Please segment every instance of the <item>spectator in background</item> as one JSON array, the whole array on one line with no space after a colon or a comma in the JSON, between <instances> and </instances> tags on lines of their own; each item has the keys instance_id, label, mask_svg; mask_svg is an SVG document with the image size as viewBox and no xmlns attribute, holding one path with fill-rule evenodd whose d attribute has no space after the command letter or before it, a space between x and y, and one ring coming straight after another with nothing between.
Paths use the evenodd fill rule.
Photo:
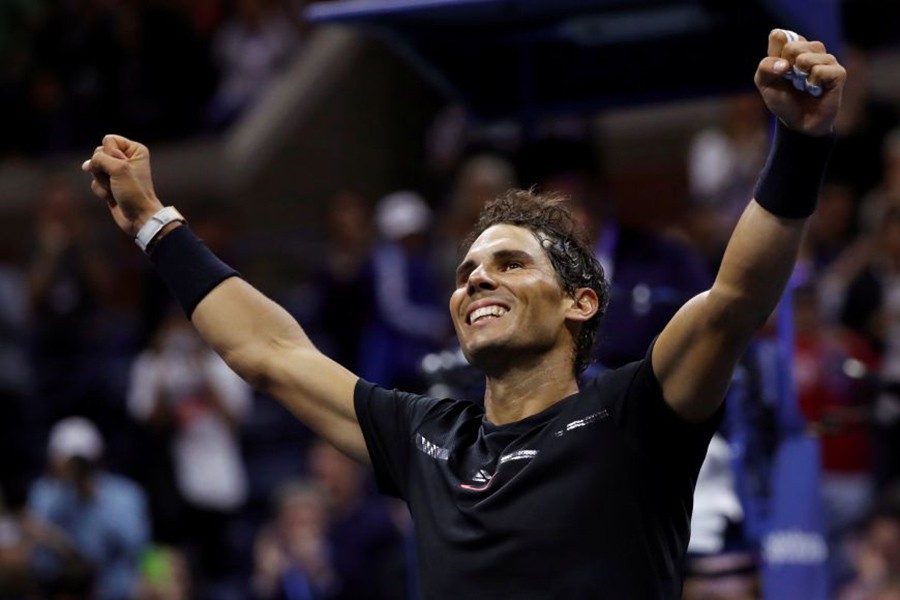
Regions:
<instances>
[{"instance_id":1,"label":"spectator in background","mask_svg":"<svg viewBox=\"0 0 900 600\"><path fill-rule=\"evenodd\" d=\"M99 467L103 452L103 441L94 423L80 417L69 417L56 424L51 432L48 446L49 472L33 484L28 502L29 510L38 518L48 522L67 534L75 548L96 573L95 591L92 597L101 600L125 600L130 599L137 581L139 558L149 539L149 524L144 493L139 486L125 478L107 473ZM38 556L39 572L42 578L62 584L67 581L67 563L47 552Z\"/></svg>"},{"instance_id":2,"label":"spectator in background","mask_svg":"<svg viewBox=\"0 0 900 600\"><path fill-rule=\"evenodd\" d=\"M445 291L448 296L452 291L452 282L455 277L455 270L459 260L459 252L462 241L474 225L481 210L488 201L499 196L506 190L516 185L516 175L512 164L498 155L480 154L471 157L463 162L453 183L447 208L442 218L441 239L437 258L439 262L441 280L449 283Z\"/></svg>"},{"instance_id":3,"label":"spectator in background","mask_svg":"<svg viewBox=\"0 0 900 600\"><path fill-rule=\"evenodd\" d=\"M811 219L800 255L800 262L812 269L810 274L815 277L825 273L833 263L843 255L845 251L854 242L856 233L856 209L858 203L851 186L837 181L828 181L823 185L816 212Z\"/></svg>"},{"instance_id":4,"label":"spectator in background","mask_svg":"<svg viewBox=\"0 0 900 600\"><path fill-rule=\"evenodd\" d=\"M867 515L873 499L871 413L872 389L846 373L849 364L863 365L869 370L877 368L877 357L863 337L852 331L830 325L820 310L815 286L807 285L796 288L793 293L795 341L793 372L799 406L808 421L820 435L822 472L821 483L829 548L829 574L833 589L839 589L851 577L852 567L846 542L847 534Z\"/></svg>"},{"instance_id":5,"label":"spectator in background","mask_svg":"<svg viewBox=\"0 0 900 600\"><path fill-rule=\"evenodd\" d=\"M174 312L162 324L154 345L140 354L133 365L128 394L128 407L134 417L168 436L175 477L175 489L153 489L152 497L176 494L184 504L173 525L175 541L185 544L189 558L198 576L198 586L219 584L230 575L232 554L228 539L228 531L232 518L244 503L247 493L247 479L239 446L238 429L252 402L251 390L222 360L205 345L183 316Z\"/></svg>"},{"instance_id":6,"label":"spectator in background","mask_svg":"<svg viewBox=\"0 0 900 600\"><path fill-rule=\"evenodd\" d=\"M337 585L332 558L332 552L327 539L327 512L325 494L316 486L307 482L291 482L282 486L275 498L275 520L260 531L255 544L255 560L253 582L254 597L260 600L324 600L333 598Z\"/></svg>"},{"instance_id":7,"label":"spectator in background","mask_svg":"<svg viewBox=\"0 0 900 600\"><path fill-rule=\"evenodd\" d=\"M900 600L900 577L896 577L879 586L873 593L869 600Z\"/></svg>"},{"instance_id":8,"label":"spectator in background","mask_svg":"<svg viewBox=\"0 0 900 600\"><path fill-rule=\"evenodd\" d=\"M30 330L30 310L25 275L13 260L13 252L5 242L0 242L0 488L8 495L24 496L25 480L35 466L36 460L28 439L29 429L35 428L36 423L28 417L28 404L34 382L28 352L28 334Z\"/></svg>"},{"instance_id":9,"label":"spectator in background","mask_svg":"<svg viewBox=\"0 0 900 600\"><path fill-rule=\"evenodd\" d=\"M365 334L361 345L360 372L362 377L388 387L404 387L408 389L425 390L425 383L420 373L420 362L424 355L438 349L447 341L451 331L446 308L441 300L429 254L427 236L431 227L432 213L421 197L414 192L400 191L384 197L376 207L375 219L380 239L374 251L373 268L375 299L375 315Z\"/></svg>"},{"instance_id":10,"label":"spectator in background","mask_svg":"<svg viewBox=\"0 0 900 600\"><path fill-rule=\"evenodd\" d=\"M337 361L351 369L357 368L360 355L360 341L364 330L371 319L373 311L372 250L374 233L371 224L370 209L365 199L351 192L342 192L337 194L328 202L324 218L325 248L323 252L325 259L312 277L319 297L318 323L325 338L322 343L323 351Z\"/></svg>"},{"instance_id":11,"label":"spectator in background","mask_svg":"<svg viewBox=\"0 0 900 600\"><path fill-rule=\"evenodd\" d=\"M318 440L310 449L308 461L310 477L325 494L328 519L327 538L330 544L333 569L337 582L334 600L355 600L363 597L369 600L394 600L406 597L405 582L405 543L385 506L385 500L369 494L367 473L363 466L349 458L324 440Z\"/></svg>"},{"instance_id":12,"label":"spectator in background","mask_svg":"<svg viewBox=\"0 0 900 600\"><path fill-rule=\"evenodd\" d=\"M892 586L896 586L896 582L900 575L900 512L895 502L878 506L867 522L857 551L856 560L857 571L855 580L846 586L839 596L839 600L874 600Z\"/></svg>"},{"instance_id":13,"label":"spectator in background","mask_svg":"<svg viewBox=\"0 0 900 600\"><path fill-rule=\"evenodd\" d=\"M855 197L862 198L882 180L883 173L882 148L886 133L898 125L898 110L890 104L873 98L869 86L868 58L861 50L849 47L841 54L847 69L855 75L847 81L840 113L835 123L837 141L829 165L829 176L845 182L852 187Z\"/></svg>"},{"instance_id":14,"label":"spectator in background","mask_svg":"<svg viewBox=\"0 0 900 600\"><path fill-rule=\"evenodd\" d=\"M189 566L183 553L175 548L166 546L156 546L150 548L145 552L141 562L141 576L135 596L136 600L190 600L194 598Z\"/></svg>"},{"instance_id":15,"label":"spectator in background","mask_svg":"<svg viewBox=\"0 0 900 600\"><path fill-rule=\"evenodd\" d=\"M213 128L222 128L230 124L244 111L249 108L264 95L279 72L293 56L300 43L299 32L276 0L236 0L233 15L216 33L213 44L213 58L219 70L219 84L212 101L209 118Z\"/></svg>"},{"instance_id":16,"label":"spectator in background","mask_svg":"<svg viewBox=\"0 0 900 600\"><path fill-rule=\"evenodd\" d=\"M0 508L0 598L26 598L35 596L37 584L33 579L30 567L31 558L27 541L24 536L18 516L9 512L5 506Z\"/></svg>"},{"instance_id":17,"label":"spectator in background","mask_svg":"<svg viewBox=\"0 0 900 600\"><path fill-rule=\"evenodd\" d=\"M11 600L37 599L68 600L95 598L95 569L82 555L69 534L55 525L44 520L29 512L24 505L15 505L4 502L0 506L0 598Z\"/></svg>"},{"instance_id":18,"label":"spectator in background","mask_svg":"<svg viewBox=\"0 0 900 600\"><path fill-rule=\"evenodd\" d=\"M141 2L123 2L108 10L113 24L113 41L117 47L115 62L115 101L104 115L105 125L124 128L152 139L175 139L182 138L205 127L205 111L216 85L216 75L211 56L210 27L217 23L215 14L202 14L202 2L195 2L193 7L181 6L171 0L145 0Z\"/></svg>"},{"instance_id":19,"label":"spectator in background","mask_svg":"<svg viewBox=\"0 0 900 600\"><path fill-rule=\"evenodd\" d=\"M687 220L691 235L698 249L713 267L717 268L726 242L744 207L744 199L752 196L758 173L765 161L768 138L767 113L757 94L746 93L733 96L725 101L722 122L717 126L706 128L695 135L691 142L688 157L689 208Z\"/></svg>"},{"instance_id":20,"label":"spectator in background","mask_svg":"<svg viewBox=\"0 0 900 600\"><path fill-rule=\"evenodd\" d=\"M867 339L881 354L881 366L878 374L881 392L876 396L874 413L875 475L877 487L884 488L900 478L900 377L900 277L900 206L889 206L883 216L876 233L871 258L850 282L841 314L841 322Z\"/></svg>"},{"instance_id":21,"label":"spectator in background","mask_svg":"<svg viewBox=\"0 0 900 600\"><path fill-rule=\"evenodd\" d=\"M882 162L884 171L882 180L862 199L861 214L861 221L865 231L873 231L877 229L879 220L889 206L900 205L900 127L891 131L886 137L883 144Z\"/></svg>"},{"instance_id":22,"label":"spectator in background","mask_svg":"<svg viewBox=\"0 0 900 600\"><path fill-rule=\"evenodd\" d=\"M209 48L211 29L217 25L217 10L205 0L190 7L180 7L170 0L147 0L140 2L51 2L44 0L17 1L13 9L0 8L0 21L9 21L16 30L15 46L0 61L0 106L9 117L0 148L38 156L88 146L98 130L108 128L131 131L151 140L182 136L200 129L215 82ZM10 70L8 81L4 81L4 66Z\"/></svg>"},{"instance_id":23,"label":"spectator in background","mask_svg":"<svg viewBox=\"0 0 900 600\"><path fill-rule=\"evenodd\" d=\"M77 147L89 146L91 137L108 123L108 115L116 114L115 96L118 90L118 73L122 50L115 32L116 13L102 2L83 1L79 2L46 2L37 23L31 43L29 94L31 100L26 115L28 137L23 138L29 151L39 154L65 151Z\"/></svg>"},{"instance_id":24,"label":"spectator in background","mask_svg":"<svg viewBox=\"0 0 900 600\"><path fill-rule=\"evenodd\" d=\"M643 357L649 345L684 302L711 285L713 276L698 255L687 245L656 233L625 225L616 218L612 201L603 193L593 149L585 142L562 139L548 139L536 143L526 150L523 165L525 183L537 183L542 192L559 194L566 197L579 224L587 231L610 286L609 308L600 326L595 358L603 368L615 368Z\"/></svg>"},{"instance_id":25,"label":"spectator in background","mask_svg":"<svg viewBox=\"0 0 900 600\"><path fill-rule=\"evenodd\" d=\"M43 413L38 416L44 426L66 414L81 413L99 417L108 411L99 408L108 398L108 371L104 309L112 289L113 280L110 265L101 248L96 235L92 235L78 198L68 184L60 180L50 180L37 203L34 236L34 248L27 269L27 282L32 316L32 356L37 384L36 394L40 401L35 408Z\"/></svg>"}]
</instances>

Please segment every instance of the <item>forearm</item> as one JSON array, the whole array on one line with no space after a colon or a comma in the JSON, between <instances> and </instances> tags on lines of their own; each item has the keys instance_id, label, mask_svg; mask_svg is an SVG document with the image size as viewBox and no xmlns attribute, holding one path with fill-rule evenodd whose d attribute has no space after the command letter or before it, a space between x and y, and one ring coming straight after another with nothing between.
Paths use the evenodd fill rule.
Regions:
<instances>
[{"instance_id":1,"label":"forearm","mask_svg":"<svg viewBox=\"0 0 900 600\"><path fill-rule=\"evenodd\" d=\"M703 421L718 408L729 384L734 367L755 333L765 322L779 301L793 270L804 233L807 218L814 210L830 144L827 140L792 135L777 140L757 187L755 198L746 208L731 237L716 279L710 291L695 298L682 307L658 338L653 351L653 368L662 386L667 402L683 417L692 421Z\"/></svg>"},{"instance_id":2,"label":"forearm","mask_svg":"<svg viewBox=\"0 0 900 600\"><path fill-rule=\"evenodd\" d=\"M715 284L710 294L713 300L725 299L728 320L723 322L742 336L750 335L763 324L778 302L789 279L800 248L807 219L815 210L827 162L833 143L833 135L809 136L791 130L778 121L772 148L755 190L755 197L743 214L730 240Z\"/></svg>"},{"instance_id":3,"label":"forearm","mask_svg":"<svg viewBox=\"0 0 900 600\"><path fill-rule=\"evenodd\" d=\"M205 342L219 354L237 374L258 388L265 379L265 363L273 351L294 348L312 348L312 344L299 325L287 312L239 277L237 272L214 255L187 227L177 225L171 229L162 231L149 251L151 261Z\"/></svg>"},{"instance_id":4,"label":"forearm","mask_svg":"<svg viewBox=\"0 0 900 600\"><path fill-rule=\"evenodd\" d=\"M151 259L203 339L223 358L230 368L255 388L276 398L315 431L348 454L363 460L367 459L365 445L356 420L353 397L357 377L318 351L292 316L245 281L217 258L185 227L179 227L166 235L151 252Z\"/></svg>"},{"instance_id":5,"label":"forearm","mask_svg":"<svg viewBox=\"0 0 900 600\"><path fill-rule=\"evenodd\" d=\"M732 335L742 338L751 336L766 320L779 301L792 272L805 229L806 219L789 219L778 217L759 205L756 201L752 201L746 208L733 233L726 250L718 275L709 295L709 302L719 307L721 322L726 325Z\"/></svg>"},{"instance_id":6,"label":"forearm","mask_svg":"<svg viewBox=\"0 0 900 600\"><path fill-rule=\"evenodd\" d=\"M108 135L81 168L93 176L91 187L95 194L105 201L116 224L149 251L151 262L207 343L223 357L231 368L258 389L266 391L283 403L323 437L351 455L366 461L367 451L356 417L353 401L357 377L316 350L300 327L290 315L238 277L236 272L217 258L182 224L178 212L165 209L154 191L150 173L149 150L143 145L120 136Z\"/></svg>"}]
</instances>

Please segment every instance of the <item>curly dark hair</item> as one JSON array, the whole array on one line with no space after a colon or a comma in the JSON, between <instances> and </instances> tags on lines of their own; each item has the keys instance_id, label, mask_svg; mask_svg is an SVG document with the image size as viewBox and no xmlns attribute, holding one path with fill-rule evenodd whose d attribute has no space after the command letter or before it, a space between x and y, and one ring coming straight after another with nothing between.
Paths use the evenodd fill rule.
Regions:
<instances>
[{"instance_id":1,"label":"curly dark hair","mask_svg":"<svg viewBox=\"0 0 900 600\"><path fill-rule=\"evenodd\" d=\"M576 375L582 372L589 365L599 323L606 311L609 297L609 287L602 266L594 255L585 232L576 222L566 204L567 198L558 194L540 194L532 190L512 189L485 205L475 225L461 245L464 253L484 231L494 225L507 224L526 228L532 232L545 250L563 288L572 297L578 288L589 287L598 294L599 306L597 313L583 324L575 340L575 358L573 367Z\"/></svg>"}]
</instances>

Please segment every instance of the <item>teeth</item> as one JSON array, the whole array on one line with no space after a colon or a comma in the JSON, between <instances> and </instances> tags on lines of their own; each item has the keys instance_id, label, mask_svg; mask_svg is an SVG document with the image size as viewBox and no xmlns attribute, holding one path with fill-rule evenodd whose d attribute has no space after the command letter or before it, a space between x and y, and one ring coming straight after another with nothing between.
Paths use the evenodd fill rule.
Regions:
<instances>
[{"instance_id":1,"label":"teeth","mask_svg":"<svg viewBox=\"0 0 900 600\"><path fill-rule=\"evenodd\" d=\"M500 317L506 314L507 310L501 306L497 305L489 305L472 311L469 316L469 322L474 323L484 317Z\"/></svg>"}]
</instances>

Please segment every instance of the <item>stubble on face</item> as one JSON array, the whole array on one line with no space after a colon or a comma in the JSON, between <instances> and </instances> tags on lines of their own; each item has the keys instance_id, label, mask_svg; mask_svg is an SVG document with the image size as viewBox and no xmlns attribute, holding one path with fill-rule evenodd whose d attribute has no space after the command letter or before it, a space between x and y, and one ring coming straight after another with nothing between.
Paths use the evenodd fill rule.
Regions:
<instances>
[{"instance_id":1,"label":"stubble on face","mask_svg":"<svg viewBox=\"0 0 900 600\"><path fill-rule=\"evenodd\" d=\"M490 227L475 240L458 270L457 288L450 300L451 313L461 346L469 362L487 372L505 369L510 362L540 356L562 344L572 344L565 337L564 302L567 296L547 255L535 234L526 228L504 224Z\"/></svg>"}]
</instances>

